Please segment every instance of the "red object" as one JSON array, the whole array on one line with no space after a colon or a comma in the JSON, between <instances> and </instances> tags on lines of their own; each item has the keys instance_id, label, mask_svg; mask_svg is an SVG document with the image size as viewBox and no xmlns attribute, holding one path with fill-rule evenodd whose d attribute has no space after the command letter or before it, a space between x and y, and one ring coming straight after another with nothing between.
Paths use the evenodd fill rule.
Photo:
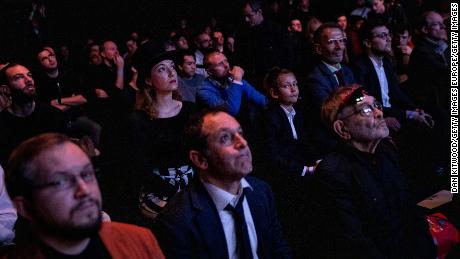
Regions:
<instances>
[{"instance_id":1,"label":"red object","mask_svg":"<svg viewBox=\"0 0 460 259\"><path fill-rule=\"evenodd\" d=\"M453 247L460 242L460 236L459 232L455 227L455 226L450 223L445 215L441 213L435 213L430 215L426 216L427 221L429 225L429 229L437 247L437 254L439 259L444 259L448 254Z\"/></svg>"}]
</instances>

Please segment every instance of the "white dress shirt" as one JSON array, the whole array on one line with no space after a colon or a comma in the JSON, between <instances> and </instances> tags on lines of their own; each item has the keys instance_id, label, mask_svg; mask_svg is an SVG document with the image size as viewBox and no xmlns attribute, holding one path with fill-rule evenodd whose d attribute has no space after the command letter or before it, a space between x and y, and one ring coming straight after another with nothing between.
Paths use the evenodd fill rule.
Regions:
<instances>
[{"instance_id":1,"label":"white dress shirt","mask_svg":"<svg viewBox=\"0 0 460 259\"><path fill-rule=\"evenodd\" d=\"M217 209L223 228L227 245L229 259L239 259L239 256L237 252L237 244L234 218L233 217L230 211L224 209L230 203L234 208L242 194L244 188L252 188L244 178L241 181L241 186L236 196L214 185L201 180L205 188L211 197ZM246 221L251 248L254 259L258 259L257 252L258 243L256 230L250 209L246 198L245 196L243 203L244 216Z\"/></svg>"},{"instance_id":2,"label":"white dress shirt","mask_svg":"<svg viewBox=\"0 0 460 259\"><path fill-rule=\"evenodd\" d=\"M383 60L378 60L371 56L370 55L370 60L371 60L378 77L382 99L382 105L387 108L391 108L389 93L388 83L387 79L383 65Z\"/></svg>"},{"instance_id":3,"label":"white dress shirt","mask_svg":"<svg viewBox=\"0 0 460 259\"><path fill-rule=\"evenodd\" d=\"M286 115L288 119L291 129L293 138L297 140L298 138L297 134L293 120L294 120L294 116L296 115L296 112L294 108L292 107L291 106L292 110L290 111L282 105L279 106L282 108Z\"/></svg>"}]
</instances>

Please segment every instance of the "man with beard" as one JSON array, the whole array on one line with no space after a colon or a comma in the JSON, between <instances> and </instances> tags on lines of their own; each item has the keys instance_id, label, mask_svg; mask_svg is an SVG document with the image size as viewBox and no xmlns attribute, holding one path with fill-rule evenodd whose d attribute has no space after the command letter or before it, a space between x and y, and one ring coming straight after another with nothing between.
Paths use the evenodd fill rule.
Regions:
<instances>
[{"instance_id":1,"label":"man with beard","mask_svg":"<svg viewBox=\"0 0 460 259\"><path fill-rule=\"evenodd\" d=\"M416 121L428 127L433 127L433 121L430 115L420 109L416 109L412 101L404 93L400 87L395 69L388 58L392 51L392 36L387 26L381 21L370 20L364 24L361 30L361 37L366 53L364 57L357 61L355 74L357 82L365 87L367 92L378 99L384 108L386 122L388 127L395 131L399 131L402 122L406 120L411 120Z\"/></svg>"},{"instance_id":2,"label":"man with beard","mask_svg":"<svg viewBox=\"0 0 460 259\"><path fill-rule=\"evenodd\" d=\"M256 106L263 107L268 103L267 98L253 87L247 81L243 80L244 70L238 66L231 68L225 55L217 51L213 51L205 56L204 61L209 77L203 81L203 82L197 93L197 102L206 107L214 107L221 106L225 107L230 114L234 116L240 113L241 106L247 104L242 101L255 104Z\"/></svg>"},{"instance_id":3,"label":"man with beard","mask_svg":"<svg viewBox=\"0 0 460 259\"><path fill-rule=\"evenodd\" d=\"M252 155L239 123L231 115L219 110L205 110L191 118L185 133L185 144L189 153L189 158L198 169L199 175L189 188L175 196L158 217L154 229L167 258L291 258L290 250L282 235L281 227L278 220L271 190L267 184L247 175L252 171Z\"/></svg>"},{"instance_id":4,"label":"man with beard","mask_svg":"<svg viewBox=\"0 0 460 259\"><path fill-rule=\"evenodd\" d=\"M308 219L308 230L311 246L314 252L312 258L436 258L436 250L429 232L427 223L423 217L417 214L415 203L409 199L406 184L398 165L398 159L393 146L384 140L389 134L383 115L382 105L373 97L367 94L361 86L339 88L326 100L322 107L322 117L341 142L334 152L325 157L316 169L308 192L310 217Z\"/></svg>"},{"instance_id":5,"label":"man with beard","mask_svg":"<svg viewBox=\"0 0 460 259\"><path fill-rule=\"evenodd\" d=\"M83 150L64 135L49 133L37 136L24 142L14 150L7 165L6 184L7 190L22 220L21 227L17 232L16 247L8 253L9 258L164 258L155 238L149 230L135 226L120 223L108 222L102 223L101 205L101 196L94 169L89 158Z\"/></svg>"},{"instance_id":6,"label":"man with beard","mask_svg":"<svg viewBox=\"0 0 460 259\"><path fill-rule=\"evenodd\" d=\"M25 67L19 64L9 63L0 70L0 84L6 85L11 97L11 102L10 106L3 110L0 114L0 163L5 164L10 153L16 146L24 140L41 133L48 132L64 132L65 126L65 120L60 112L49 105L40 103L35 100L36 94L36 90L34 80L30 71Z\"/></svg>"}]
</instances>

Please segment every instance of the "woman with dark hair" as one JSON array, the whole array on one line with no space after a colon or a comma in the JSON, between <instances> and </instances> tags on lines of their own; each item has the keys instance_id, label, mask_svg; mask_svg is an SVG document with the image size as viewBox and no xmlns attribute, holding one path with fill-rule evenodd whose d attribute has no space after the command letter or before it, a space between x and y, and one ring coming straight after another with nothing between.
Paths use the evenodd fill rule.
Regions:
<instances>
[{"instance_id":1,"label":"woman with dark hair","mask_svg":"<svg viewBox=\"0 0 460 259\"><path fill-rule=\"evenodd\" d=\"M177 73L173 61L175 52L165 52L162 43L149 42L140 50L139 57L145 60L140 60L137 65L139 70L138 85L143 87L138 95L134 112L131 117L133 128L133 140L132 144L135 158L134 167L142 182L142 186L139 198L141 213L149 218L154 218L174 194L184 188L191 180L194 175L193 169L189 166L188 157L181 142L183 130L190 115L196 110L193 103L181 101L180 96L177 91L178 85Z\"/></svg>"}]
</instances>

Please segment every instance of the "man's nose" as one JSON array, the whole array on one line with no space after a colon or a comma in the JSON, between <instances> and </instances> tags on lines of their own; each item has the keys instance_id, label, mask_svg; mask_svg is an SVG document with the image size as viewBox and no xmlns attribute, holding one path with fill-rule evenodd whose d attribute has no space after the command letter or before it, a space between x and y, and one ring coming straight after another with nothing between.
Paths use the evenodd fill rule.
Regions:
<instances>
[{"instance_id":1,"label":"man's nose","mask_svg":"<svg viewBox=\"0 0 460 259\"><path fill-rule=\"evenodd\" d=\"M235 136L235 142L237 149L241 149L247 146L247 142L243 136L239 133L238 132Z\"/></svg>"},{"instance_id":2,"label":"man's nose","mask_svg":"<svg viewBox=\"0 0 460 259\"><path fill-rule=\"evenodd\" d=\"M75 184L76 191L75 192L76 197L79 197L88 195L90 193L90 189L89 188L88 183L85 182L82 178L78 177L74 180L76 181Z\"/></svg>"}]
</instances>

